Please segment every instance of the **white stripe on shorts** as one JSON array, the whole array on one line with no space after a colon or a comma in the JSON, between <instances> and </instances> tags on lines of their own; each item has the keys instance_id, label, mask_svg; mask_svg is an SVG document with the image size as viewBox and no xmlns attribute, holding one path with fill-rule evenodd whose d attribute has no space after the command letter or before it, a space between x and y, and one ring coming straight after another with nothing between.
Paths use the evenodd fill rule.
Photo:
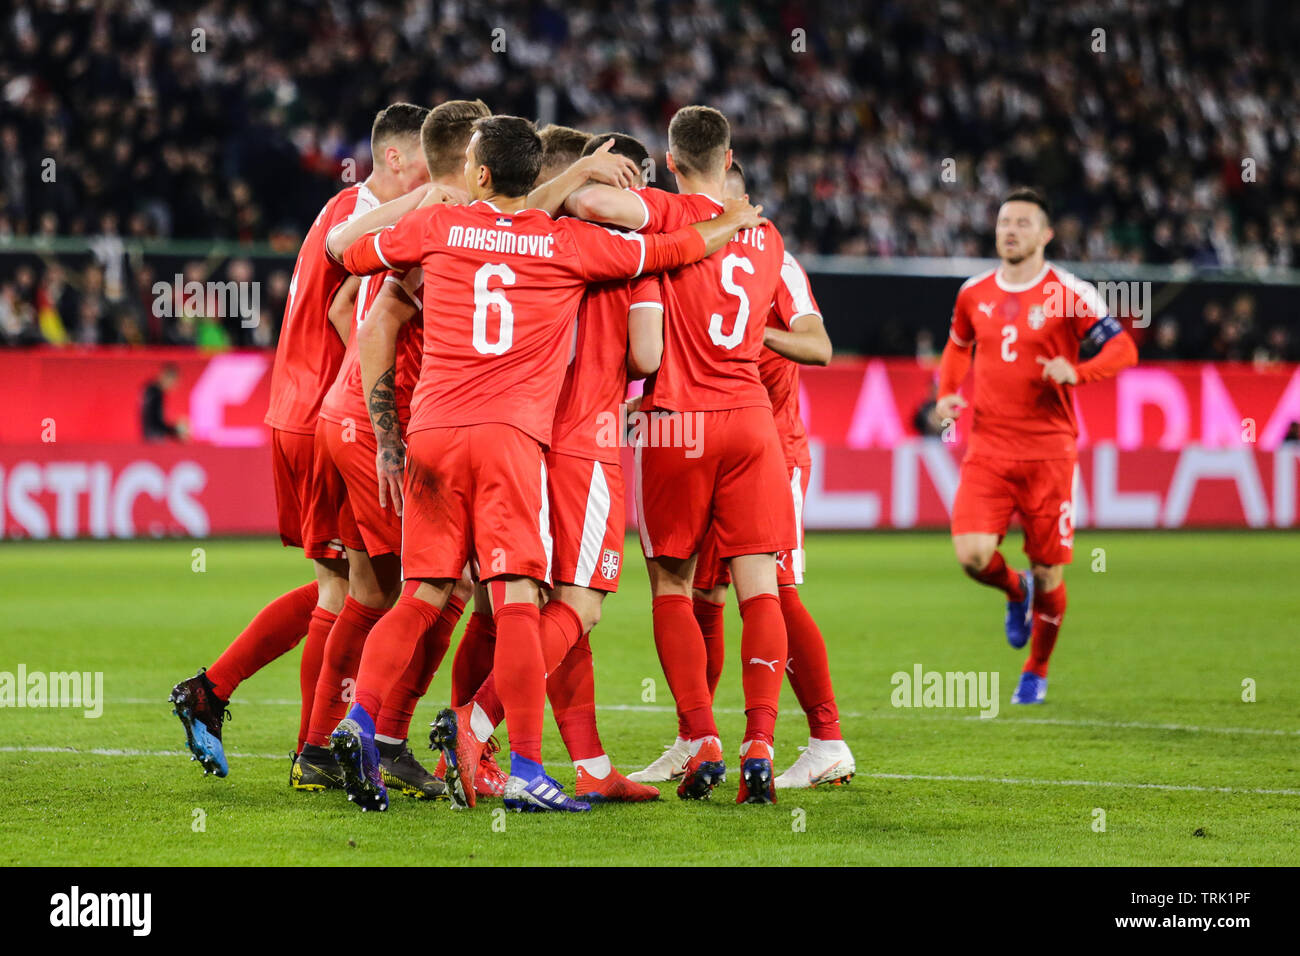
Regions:
<instances>
[{"instance_id":1,"label":"white stripe on shorts","mask_svg":"<svg viewBox=\"0 0 1300 956\"><path fill-rule=\"evenodd\" d=\"M791 556L795 581L796 584L803 584L804 562L804 522L803 517L804 501L801 484L802 472L801 468L797 466L793 468L791 480L791 490L794 509L796 540L796 547Z\"/></svg>"},{"instance_id":2,"label":"white stripe on shorts","mask_svg":"<svg viewBox=\"0 0 1300 956\"><path fill-rule=\"evenodd\" d=\"M594 461L587 499L579 553L574 584L583 587L588 587L599 563L611 506L611 497L601 462Z\"/></svg>"},{"instance_id":3,"label":"white stripe on shorts","mask_svg":"<svg viewBox=\"0 0 1300 956\"><path fill-rule=\"evenodd\" d=\"M540 462L540 474L541 506L539 512L539 532L546 559L544 582L549 585L551 582L553 543L550 531L549 502L549 490L547 470L544 459Z\"/></svg>"},{"instance_id":4,"label":"white stripe on shorts","mask_svg":"<svg viewBox=\"0 0 1300 956\"><path fill-rule=\"evenodd\" d=\"M654 555L647 527L647 520L643 497L644 474L643 465L643 446L639 441L634 450L634 458L636 469L636 480L635 497L638 529L644 556L651 559Z\"/></svg>"}]
</instances>

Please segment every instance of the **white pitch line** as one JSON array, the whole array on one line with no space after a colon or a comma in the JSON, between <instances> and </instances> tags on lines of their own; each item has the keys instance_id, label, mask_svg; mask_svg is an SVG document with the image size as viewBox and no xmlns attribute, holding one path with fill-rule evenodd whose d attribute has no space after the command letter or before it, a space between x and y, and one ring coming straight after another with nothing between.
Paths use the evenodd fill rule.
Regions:
<instances>
[{"instance_id":1,"label":"white pitch line","mask_svg":"<svg viewBox=\"0 0 1300 956\"><path fill-rule=\"evenodd\" d=\"M972 783L988 783L1006 785L1137 789L1182 792L1198 792L1236 794L1300 796L1300 790L1197 785L1186 785L1116 781L1049 780L1042 779L962 775L912 774L876 772L857 774L869 778L883 780ZM95 748L84 750L68 747L38 746L0 746L0 753L33 753L46 754L57 753L117 757L175 757L188 756L188 751ZM243 759L289 759L286 754L261 754L231 753L229 757Z\"/></svg>"},{"instance_id":2,"label":"white pitch line","mask_svg":"<svg viewBox=\"0 0 1300 956\"><path fill-rule=\"evenodd\" d=\"M1300 796L1300 790L1293 789L1246 788L1222 786L1183 785L1113 781L1091 781L1026 779L968 775L948 775L868 773L859 775L876 779L914 781L989 783L1012 785L1117 788L1144 789L1165 791Z\"/></svg>"},{"instance_id":3,"label":"white pitch line","mask_svg":"<svg viewBox=\"0 0 1300 956\"><path fill-rule=\"evenodd\" d=\"M1039 718L1019 717L1012 719L982 718L976 714L947 714L921 715L913 713L841 711L840 718L876 720L947 721L973 722L985 726L1012 726L1020 724L1050 726L1169 731L1237 735L1300 737L1300 731L1273 728L1219 727L1186 724L1090 719ZM676 710L668 705L597 705L597 711L674 714ZM235 699L234 706L300 706L299 699L272 698L268 699ZM118 698L106 702L130 705L160 705L160 700L153 698ZM733 715L744 715L744 708L713 708L714 714Z\"/></svg>"}]
</instances>

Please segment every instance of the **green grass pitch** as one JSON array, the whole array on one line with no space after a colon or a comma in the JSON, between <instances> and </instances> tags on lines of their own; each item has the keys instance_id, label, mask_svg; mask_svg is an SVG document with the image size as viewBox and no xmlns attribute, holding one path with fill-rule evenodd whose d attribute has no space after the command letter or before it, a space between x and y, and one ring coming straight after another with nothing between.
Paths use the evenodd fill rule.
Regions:
<instances>
[{"instance_id":1,"label":"green grass pitch","mask_svg":"<svg viewBox=\"0 0 1300 956\"><path fill-rule=\"evenodd\" d=\"M338 793L300 794L286 785L297 720L297 652L286 656L239 688L225 732L232 774L206 779L182 752L182 732L165 699L172 684L213 659L267 599L305 580L306 562L268 540L13 544L0 548L0 671L102 671L106 703L98 720L69 709L0 709L0 865L801 864L1294 865L1300 833L1300 539L1286 533L1083 533L1068 577L1070 604L1043 706L1015 708L1008 704L1023 658L1002 639L1000 596L967 580L956 570L946 536L934 534L809 535L805 601L826 634L845 732L860 773L848 788L782 793L776 807L735 806L735 771L709 802L683 803L667 785L659 803L561 816L493 813L493 800L468 813L395 795L388 814L360 814ZM671 700L652 647L646 575L630 538L624 582L593 636L602 735L615 764L630 772L657 756L674 735ZM979 719L975 710L894 708L892 673L925 670L998 672L1001 708L994 719ZM730 762L740 741L739 623L733 604L728 611L728 665L718 693L719 723ZM777 763L786 766L806 739L806 725L787 686L778 728ZM448 695L449 658L413 723L413 748L423 754L428 723ZM574 778L549 718L544 755L561 783ZM195 547L204 548L205 572L193 571ZM1005 552L1021 562L1014 535Z\"/></svg>"}]
</instances>

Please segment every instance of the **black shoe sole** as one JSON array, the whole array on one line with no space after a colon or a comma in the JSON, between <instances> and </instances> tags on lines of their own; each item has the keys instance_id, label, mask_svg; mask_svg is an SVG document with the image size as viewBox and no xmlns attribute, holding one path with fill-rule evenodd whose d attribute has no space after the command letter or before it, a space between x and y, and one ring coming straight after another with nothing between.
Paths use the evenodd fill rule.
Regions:
<instances>
[{"instance_id":1,"label":"black shoe sole","mask_svg":"<svg viewBox=\"0 0 1300 956\"><path fill-rule=\"evenodd\" d=\"M449 708L441 710L431 725L430 740L430 748L441 752L445 762L445 782L448 797L456 809L468 809L469 805L456 756L456 749L458 733L458 720L454 711Z\"/></svg>"},{"instance_id":2,"label":"black shoe sole","mask_svg":"<svg viewBox=\"0 0 1300 956\"><path fill-rule=\"evenodd\" d=\"M714 787L725 780L725 762L719 761L709 761L701 764L694 773L687 776L679 786L677 795L682 799L707 799L711 794Z\"/></svg>"},{"instance_id":3,"label":"black shoe sole","mask_svg":"<svg viewBox=\"0 0 1300 956\"><path fill-rule=\"evenodd\" d=\"M205 775L222 776L219 765L207 757L195 742L193 731L194 718L193 707L189 693L180 685L176 685L168 698L168 702L173 704L173 713L181 721L186 737L186 746L192 754L191 760L200 763Z\"/></svg>"},{"instance_id":4,"label":"black shoe sole","mask_svg":"<svg viewBox=\"0 0 1300 956\"><path fill-rule=\"evenodd\" d=\"M343 776L343 788L347 795L349 801L356 803L363 812L373 810L382 812L387 809L380 794L366 778L362 768L363 762L361 741L351 734L337 731L331 734L330 748Z\"/></svg>"}]
</instances>

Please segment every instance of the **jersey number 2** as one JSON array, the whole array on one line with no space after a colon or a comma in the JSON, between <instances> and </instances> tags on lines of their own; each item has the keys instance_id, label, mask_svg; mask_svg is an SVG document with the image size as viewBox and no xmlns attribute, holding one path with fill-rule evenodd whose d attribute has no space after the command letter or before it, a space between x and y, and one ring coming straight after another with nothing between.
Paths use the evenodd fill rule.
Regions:
<instances>
[{"instance_id":1,"label":"jersey number 2","mask_svg":"<svg viewBox=\"0 0 1300 956\"><path fill-rule=\"evenodd\" d=\"M487 285L489 278L499 278L504 285L514 285L516 276L507 264L485 264L475 273L474 284L473 345L479 353L489 355L500 355L511 347L513 339L513 308L501 289L489 290ZM488 342L488 307L495 307L500 315L496 342Z\"/></svg>"},{"instance_id":2,"label":"jersey number 2","mask_svg":"<svg viewBox=\"0 0 1300 956\"><path fill-rule=\"evenodd\" d=\"M722 329L724 318L721 314L713 313L710 318L709 332L712 342L727 350L733 349L742 341L750 312L750 303L744 288L735 282L735 270L739 268L750 276L755 272L753 265L746 257L730 254L724 258L721 268L721 283L724 290L739 299L735 323L731 331L724 335Z\"/></svg>"},{"instance_id":3,"label":"jersey number 2","mask_svg":"<svg viewBox=\"0 0 1300 956\"><path fill-rule=\"evenodd\" d=\"M1018 336L1018 332L1015 325L1009 324L1003 327L1001 331L1002 336L1001 347L1001 357L1006 362L1013 362L1017 359L1018 353L1010 348L1012 344L1016 342Z\"/></svg>"}]
</instances>

